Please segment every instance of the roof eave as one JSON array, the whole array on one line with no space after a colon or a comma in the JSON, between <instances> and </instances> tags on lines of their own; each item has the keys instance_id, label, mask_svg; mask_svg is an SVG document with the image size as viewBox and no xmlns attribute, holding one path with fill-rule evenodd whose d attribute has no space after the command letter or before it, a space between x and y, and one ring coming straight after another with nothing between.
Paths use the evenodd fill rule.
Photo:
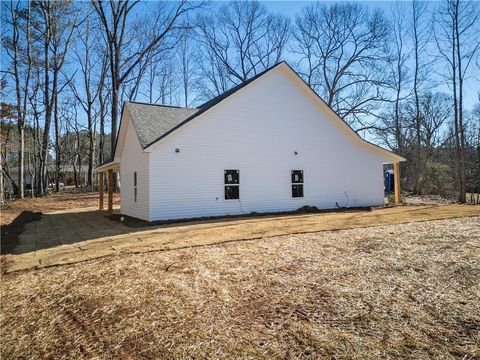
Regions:
<instances>
[{"instance_id":1,"label":"roof eave","mask_svg":"<svg viewBox=\"0 0 480 360\"><path fill-rule=\"evenodd\" d=\"M116 161L110 161L110 162L103 164L95 168L95 171L99 172L103 172L111 170L115 172L121 171L120 170L120 162Z\"/></svg>"}]
</instances>

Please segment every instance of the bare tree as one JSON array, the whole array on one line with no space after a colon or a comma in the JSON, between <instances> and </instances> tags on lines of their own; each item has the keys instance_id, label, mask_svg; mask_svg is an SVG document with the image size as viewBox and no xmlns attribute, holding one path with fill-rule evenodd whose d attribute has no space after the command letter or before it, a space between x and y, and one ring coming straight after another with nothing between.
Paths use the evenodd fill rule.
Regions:
<instances>
[{"instance_id":1,"label":"bare tree","mask_svg":"<svg viewBox=\"0 0 480 360\"><path fill-rule=\"evenodd\" d=\"M392 84L395 91L394 110L394 122L393 124L395 140L395 146L393 147L401 156L404 151L403 127L400 112L401 101L406 98L409 94L404 94L404 90L408 81L408 73L407 62L410 57L410 52L405 44L407 35L406 30L405 8L398 2L396 2L393 9L392 14L393 34L394 44L392 53L392 57L389 62L392 68Z\"/></svg>"},{"instance_id":2,"label":"bare tree","mask_svg":"<svg viewBox=\"0 0 480 360\"><path fill-rule=\"evenodd\" d=\"M42 43L43 49L43 78L44 94L45 118L42 145L42 149L40 155L40 190L42 194L45 192L46 186L50 129L53 115L55 135L56 170L55 175L57 179L55 191L59 191L58 178L60 169L61 157L59 142L60 135L59 112L59 105L58 96L65 86L61 84L60 78L62 69L66 61L68 51L73 40L75 31L81 22L78 17L80 13L73 3L61 1L53 2L44 0L33 3L32 8L37 16L35 26L36 32L35 37Z\"/></svg>"},{"instance_id":3,"label":"bare tree","mask_svg":"<svg viewBox=\"0 0 480 360\"><path fill-rule=\"evenodd\" d=\"M200 3L190 4L183 0L178 3L161 3L156 11L151 11L152 16L148 19L143 19L149 26L137 27L130 26L134 9L140 1L115 1L111 0L107 2L92 0L94 8L100 19L107 43L109 62L111 93L111 148L113 152L116 142L120 92L122 85L154 49L168 42L170 34L183 25L179 23L183 15L193 9L203 5Z\"/></svg>"},{"instance_id":4,"label":"bare tree","mask_svg":"<svg viewBox=\"0 0 480 360\"><path fill-rule=\"evenodd\" d=\"M70 87L78 102L81 106L87 117L87 126L89 142L87 184L93 191L93 171L95 164L95 122L96 116L94 107L103 86L106 67L105 57L98 59L97 57L102 55L94 52L94 46L100 39L93 34L91 22L88 19L85 23L79 43L74 49L74 53L79 65L82 88L81 93L74 82L70 82ZM98 82L91 78L98 74Z\"/></svg>"},{"instance_id":5,"label":"bare tree","mask_svg":"<svg viewBox=\"0 0 480 360\"><path fill-rule=\"evenodd\" d=\"M32 60L30 50L31 46L30 35L30 7L28 3L26 9L21 2L16 2L10 1L10 4L5 6L8 10L9 18L8 22L11 27L11 37L5 37L3 43L5 49L11 60L12 68L10 72L14 80L15 86L16 103L18 138L18 194L19 198L24 198L24 174L25 132L25 127L27 112L29 84L30 80Z\"/></svg>"},{"instance_id":6,"label":"bare tree","mask_svg":"<svg viewBox=\"0 0 480 360\"><path fill-rule=\"evenodd\" d=\"M457 0L447 0L445 6L438 14L438 24L436 28L435 37L437 47L441 57L448 65L448 72L443 74L453 93L454 127L455 147L456 167L458 195L458 200L462 203L466 201L465 159L465 138L463 100L464 83L468 76L468 71L470 66L474 61L480 47L480 42L478 25L480 20L479 8L474 3Z\"/></svg>"},{"instance_id":7,"label":"bare tree","mask_svg":"<svg viewBox=\"0 0 480 360\"><path fill-rule=\"evenodd\" d=\"M423 162L422 157L421 128L422 116L420 109L420 98L421 84L425 79L425 63L423 59L430 36L430 27L429 22L426 18L427 8L427 3L414 0L412 2L412 35L414 68L413 75L413 90L415 102L415 128L416 132L415 155L413 159L415 166L415 171L413 172L414 180L414 187L413 189L415 193L421 193L421 179L423 175L423 170L422 166Z\"/></svg>"},{"instance_id":8,"label":"bare tree","mask_svg":"<svg viewBox=\"0 0 480 360\"><path fill-rule=\"evenodd\" d=\"M32 129L30 143L31 151L28 159L29 165L28 167L31 178L31 195L33 198L36 194L36 190L40 192L37 186L38 182L37 177L40 172L38 168L41 148L40 119L42 115L41 107L39 106L40 100L39 100L41 88L41 65L39 62L35 62L32 69L33 73L31 85L28 96L28 99L30 107L31 118L30 125Z\"/></svg>"},{"instance_id":9,"label":"bare tree","mask_svg":"<svg viewBox=\"0 0 480 360\"><path fill-rule=\"evenodd\" d=\"M221 6L213 14L200 16L198 22L198 26L200 38L205 47L204 51L206 64L202 69L208 71L207 75L219 93L224 89L222 76L227 75L231 84L237 84L244 81L279 61L283 55L290 33L290 23L288 19L279 15L269 14L264 6L256 1L243 2L239 1L234 1Z\"/></svg>"},{"instance_id":10,"label":"bare tree","mask_svg":"<svg viewBox=\"0 0 480 360\"><path fill-rule=\"evenodd\" d=\"M41 36L43 39L43 53L44 95L45 117L44 130L43 135L42 146L40 154L40 163L39 184L40 194L43 195L46 189L47 184L46 181L47 176L48 156L49 135L51 123L52 111L52 102L50 98L50 47L52 36L52 4L48 1L43 1L38 3L37 7L36 7L43 17L43 30Z\"/></svg>"},{"instance_id":11,"label":"bare tree","mask_svg":"<svg viewBox=\"0 0 480 360\"><path fill-rule=\"evenodd\" d=\"M194 44L191 37L192 33L189 32L184 34L178 45L176 53L176 60L179 65L179 68L183 100L182 102L185 107L189 107L196 100L197 96L192 96L192 91L196 86L199 69L199 64L195 60L197 54L199 53L194 50Z\"/></svg>"},{"instance_id":12,"label":"bare tree","mask_svg":"<svg viewBox=\"0 0 480 360\"><path fill-rule=\"evenodd\" d=\"M106 109L108 102L108 95L104 96L104 91L107 87L108 58L107 53L102 53L101 57L101 61L100 74L98 82L98 109L96 113L99 119L99 136L98 159L98 163L103 165L105 158L104 160L105 152L105 125L107 113Z\"/></svg>"},{"instance_id":13,"label":"bare tree","mask_svg":"<svg viewBox=\"0 0 480 360\"><path fill-rule=\"evenodd\" d=\"M52 89L52 99L54 120L55 138L55 191L59 192L59 178L61 163L61 155L60 136L61 134L59 114L59 93L68 85L69 79L62 85L59 84L61 72L67 58L67 54L74 38L73 36L77 28L81 23L78 17L79 12L70 3L66 2L56 9L54 25L52 28L52 41L51 45L52 51L52 74L53 78Z\"/></svg>"},{"instance_id":14,"label":"bare tree","mask_svg":"<svg viewBox=\"0 0 480 360\"><path fill-rule=\"evenodd\" d=\"M202 87L200 96L205 100L208 100L225 92L235 83L231 81L230 76L225 65L223 64L221 60L210 47L203 46L200 50L201 52L201 56L197 58L196 62L200 70Z\"/></svg>"},{"instance_id":15,"label":"bare tree","mask_svg":"<svg viewBox=\"0 0 480 360\"><path fill-rule=\"evenodd\" d=\"M389 81L385 66L387 58L386 46L389 35L389 26L384 16L378 11L370 13L366 7L358 4L344 3L329 5L316 3L305 8L300 15L296 17L296 27L294 35L296 41L295 52L300 55L299 72L308 84L343 118L352 124L357 121L357 131L367 130L376 127L372 124L366 124L361 118L366 115L373 116L380 103L387 101L383 93Z\"/></svg>"}]
</instances>

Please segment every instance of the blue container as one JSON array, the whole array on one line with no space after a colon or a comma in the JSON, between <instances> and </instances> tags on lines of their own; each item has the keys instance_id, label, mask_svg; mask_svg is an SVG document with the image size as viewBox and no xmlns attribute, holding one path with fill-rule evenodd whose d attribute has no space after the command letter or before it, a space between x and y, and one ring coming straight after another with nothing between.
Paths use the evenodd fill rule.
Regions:
<instances>
[{"instance_id":1,"label":"blue container","mask_svg":"<svg viewBox=\"0 0 480 360\"><path fill-rule=\"evenodd\" d=\"M394 190L394 171L392 170L386 170L384 176L384 186L385 192L393 192Z\"/></svg>"}]
</instances>

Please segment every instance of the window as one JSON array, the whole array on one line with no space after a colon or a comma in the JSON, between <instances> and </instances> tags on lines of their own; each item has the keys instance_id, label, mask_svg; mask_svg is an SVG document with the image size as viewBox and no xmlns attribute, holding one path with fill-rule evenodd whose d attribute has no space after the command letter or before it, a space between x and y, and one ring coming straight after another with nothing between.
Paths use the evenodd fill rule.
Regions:
<instances>
[{"instance_id":1,"label":"window","mask_svg":"<svg viewBox=\"0 0 480 360\"><path fill-rule=\"evenodd\" d=\"M291 172L292 192L292 197L296 198L299 197L304 197L303 186L304 181L303 176L303 170L292 170Z\"/></svg>"},{"instance_id":2,"label":"window","mask_svg":"<svg viewBox=\"0 0 480 360\"><path fill-rule=\"evenodd\" d=\"M224 180L225 200L228 200L239 199L239 170L224 170Z\"/></svg>"},{"instance_id":3,"label":"window","mask_svg":"<svg viewBox=\"0 0 480 360\"><path fill-rule=\"evenodd\" d=\"M134 172L134 202L137 202L137 172Z\"/></svg>"}]
</instances>

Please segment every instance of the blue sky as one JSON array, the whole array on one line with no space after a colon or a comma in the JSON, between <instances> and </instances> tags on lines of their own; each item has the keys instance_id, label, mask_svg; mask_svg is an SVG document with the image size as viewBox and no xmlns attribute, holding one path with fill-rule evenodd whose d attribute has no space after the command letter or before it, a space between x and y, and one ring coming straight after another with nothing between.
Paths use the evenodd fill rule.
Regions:
<instances>
[{"instance_id":1,"label":"blue sky","mask_svg":"<svg viewBox=\"0 0 480 360\"><path fill-rule=\"evenodd\" d=\"M316 3L313 1L261 1L270 11L279 13L291 17L293 22L295 15L300 13L303 7L310 5L308 4ZM479 102L480 80L480 74L470 74L470 76L465 83L465 94L464 103L466 109L471 109L475 104ZM356 2L367 6L373 10L376 8L380 9L390 16L391 7L396 3L393 1L356 1ZM442 5L442 1L430 1L428 6L430 11L432 11L438 6ZM438 91L450 93L449 89L444 85L440 85L435 89ZM328 4L334 3L334 1L319 1ZM400 1L409 5L411 1Z\"/></svg>"}]
</instances>

